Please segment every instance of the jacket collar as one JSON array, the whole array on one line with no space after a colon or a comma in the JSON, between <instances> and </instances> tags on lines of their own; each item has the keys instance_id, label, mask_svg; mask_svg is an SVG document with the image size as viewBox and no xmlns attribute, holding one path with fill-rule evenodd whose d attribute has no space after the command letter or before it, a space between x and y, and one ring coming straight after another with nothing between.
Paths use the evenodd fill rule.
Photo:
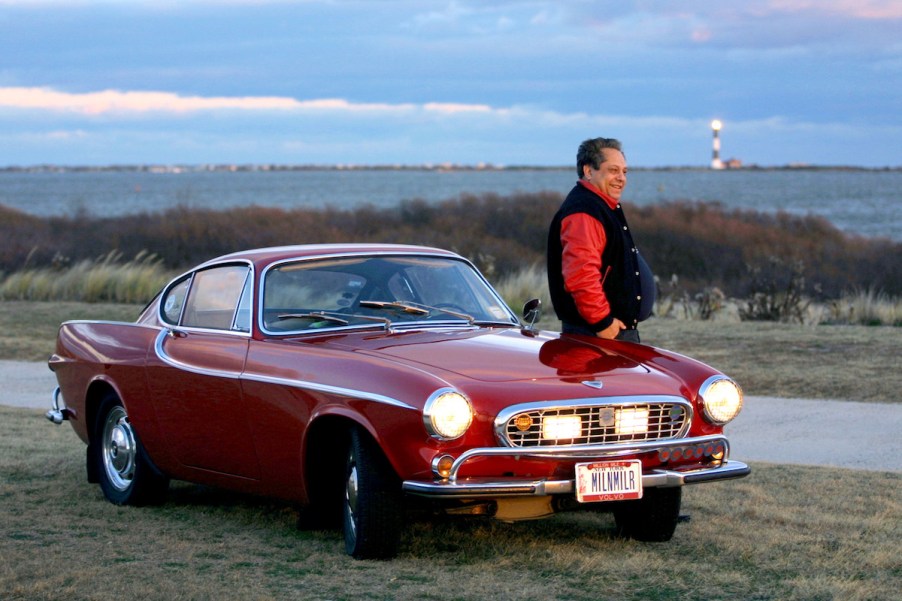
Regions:
<instances>
[{"instance_id":1,"label":"jacket collar","mask_svg":"<svg viewBox=\"0 0 902 601\"><path fill-rule=\"evenodd\" d=\"M579 179L577 183L581 185L585 188L601 198L612 210L618 208L620 203L604 193L596 187L584 179Z\"/></svg>"}]
</instances>

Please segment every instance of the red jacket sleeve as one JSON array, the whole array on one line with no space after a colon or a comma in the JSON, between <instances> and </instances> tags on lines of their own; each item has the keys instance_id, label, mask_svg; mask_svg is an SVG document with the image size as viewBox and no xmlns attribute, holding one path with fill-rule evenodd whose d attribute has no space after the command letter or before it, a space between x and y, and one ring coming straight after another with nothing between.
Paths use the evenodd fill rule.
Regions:
<instances>
[{"instance_id":1,"label":"red jacket sleeve","mask_svg":"<svg viewBox=\"0 0 902 601\"><path fill-rule=\"evenodd\" d=\"M584 213L575 213L563 219L561 226L562 260L562 272L565 290L572 295L578 311L585 321L600 331L608 326L612 321L610 306L602 287L603 282L601 256L606 244L605 230L597 220Z\"/></svg>"}]
</instances>

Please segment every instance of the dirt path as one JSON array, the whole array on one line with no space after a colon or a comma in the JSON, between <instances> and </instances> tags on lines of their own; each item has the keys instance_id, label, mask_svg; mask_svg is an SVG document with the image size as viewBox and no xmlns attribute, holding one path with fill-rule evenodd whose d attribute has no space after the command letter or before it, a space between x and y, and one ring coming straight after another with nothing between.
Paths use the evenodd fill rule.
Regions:
<instances>
[{"instance_id":1,"label":"dirt path","mask_svg":"<svg viewBox=\"0 0 902 601\"><path fill-rule=\"evenodd\" d=\"M747 397L741 414L734 423L727 426L726 432L731 442L731 456L742 461L828 466L881 471L902 472L902 405L763 397ZM49 409L55 378L44 363L0 361L0 405L45 409Z\"/></svg>"}]
</instances>

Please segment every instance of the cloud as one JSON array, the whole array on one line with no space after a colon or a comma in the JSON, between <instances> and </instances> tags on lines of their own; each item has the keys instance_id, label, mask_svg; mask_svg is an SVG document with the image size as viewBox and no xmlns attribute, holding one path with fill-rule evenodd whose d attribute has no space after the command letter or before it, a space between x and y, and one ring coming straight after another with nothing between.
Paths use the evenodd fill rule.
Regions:
<instances>
[{"instance_id":1,"label":"cloud","mask_svg":"<svg viewBox=\"0 0 902 601\"><path fill-rule=\"evenodd\" d=\"M78 93L61 92L50 88L20 87L0 88L0 107L10 108L80 113L87 115L166 112L179 113L196 111L230 109L245 110L284 110L298 107L297 101L288 98L270 97L213 97L181 96L170 92L105 90L100 92Z\"/></svg>"},{"instance_id":2,"label":"cloud","mask_svg":"<svg viewBox=\"0 0 902 601\"><path fill-rule=\"evenodd\" d=\"M867 20L880 19L902 19L902 5L896 0L768 0L767 5L768 12L782 13L787 12L818 12L831 13L848 17Z\"/></svg>"},{"instance_id":3,"label":"cloud","mask_svg":"<svg viewBox=\"0 0 902 601\"><path fill-rule=\"evenodd\" d=\"M0 108L76 113L90 116L111 115L211 112L225 110L250 111L289 111L302 112L324 111L354 113L414 112L419 110L436 114L487 113L493 111L492 107L482 104L443 103L433 102L419 105L410 103L357 103L338 98L328 99L299 100L288 97L264 96L222 97L185 96L170 92L105 90L96 92L78 93L63 92L44 87L0 87Z\"/></svg>"}]
</instances>

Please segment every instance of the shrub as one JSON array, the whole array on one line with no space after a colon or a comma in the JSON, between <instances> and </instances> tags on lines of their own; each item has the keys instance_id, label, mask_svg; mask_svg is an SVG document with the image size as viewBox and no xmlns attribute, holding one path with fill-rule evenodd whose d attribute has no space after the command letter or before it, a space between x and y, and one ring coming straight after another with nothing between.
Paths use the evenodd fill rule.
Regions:
<instances>
[{"instance_id":1,"label":"shrub","mask_svg":"<svg viewBox=\"0 0 902 601\"><path fill-rule=\"evenodd\" d=\"M778 257L770 257L766 267L750 266L751 278L751 293L746 302L746 308L739 311L744 320L791 322L803 323L810 302L805 296L804 262L800 261L787 262Z\"/></svg>"},{"instance_id":2,"label":"shrub","mask_svg":"<svg viewBox=\"0 0 902 601\"><path fill-rule=\"evenodd\" d=\"M0 253L0 271L11 273L24 268L47 268L57 263L60 257L69 257L74 264L116 252L133 257L146 250L155 254L164 270L180 270L219 255L247 248L292 244L342 242L390 242L431 245L451 249L473 260L490 278L498 280L532 265L544 265L547 227L564 196L553 192L502 196L495 194L467 195L437 203L416 199L403 201L391 208L364 206L353 209L281 209L252 206L222 211L181 207L160 213L107 218L85 216L40 218L0 207L0 236L5 242ZM628 213L635 237L651 267L663 281L678 274L682 293L692 300L717 288L729 297L750 297L763 291L748 266L766 266L773 255L788 265L800 260L804 265L806 284L818 286L825 298L839 299L845 290L874 288L893 296L902 296L902 243L845 235L822 218L726 209L720 203L674 202L629 208ZM765 303L748 311L767 314L769 310Z\"/></svg>"}]
</instances>

